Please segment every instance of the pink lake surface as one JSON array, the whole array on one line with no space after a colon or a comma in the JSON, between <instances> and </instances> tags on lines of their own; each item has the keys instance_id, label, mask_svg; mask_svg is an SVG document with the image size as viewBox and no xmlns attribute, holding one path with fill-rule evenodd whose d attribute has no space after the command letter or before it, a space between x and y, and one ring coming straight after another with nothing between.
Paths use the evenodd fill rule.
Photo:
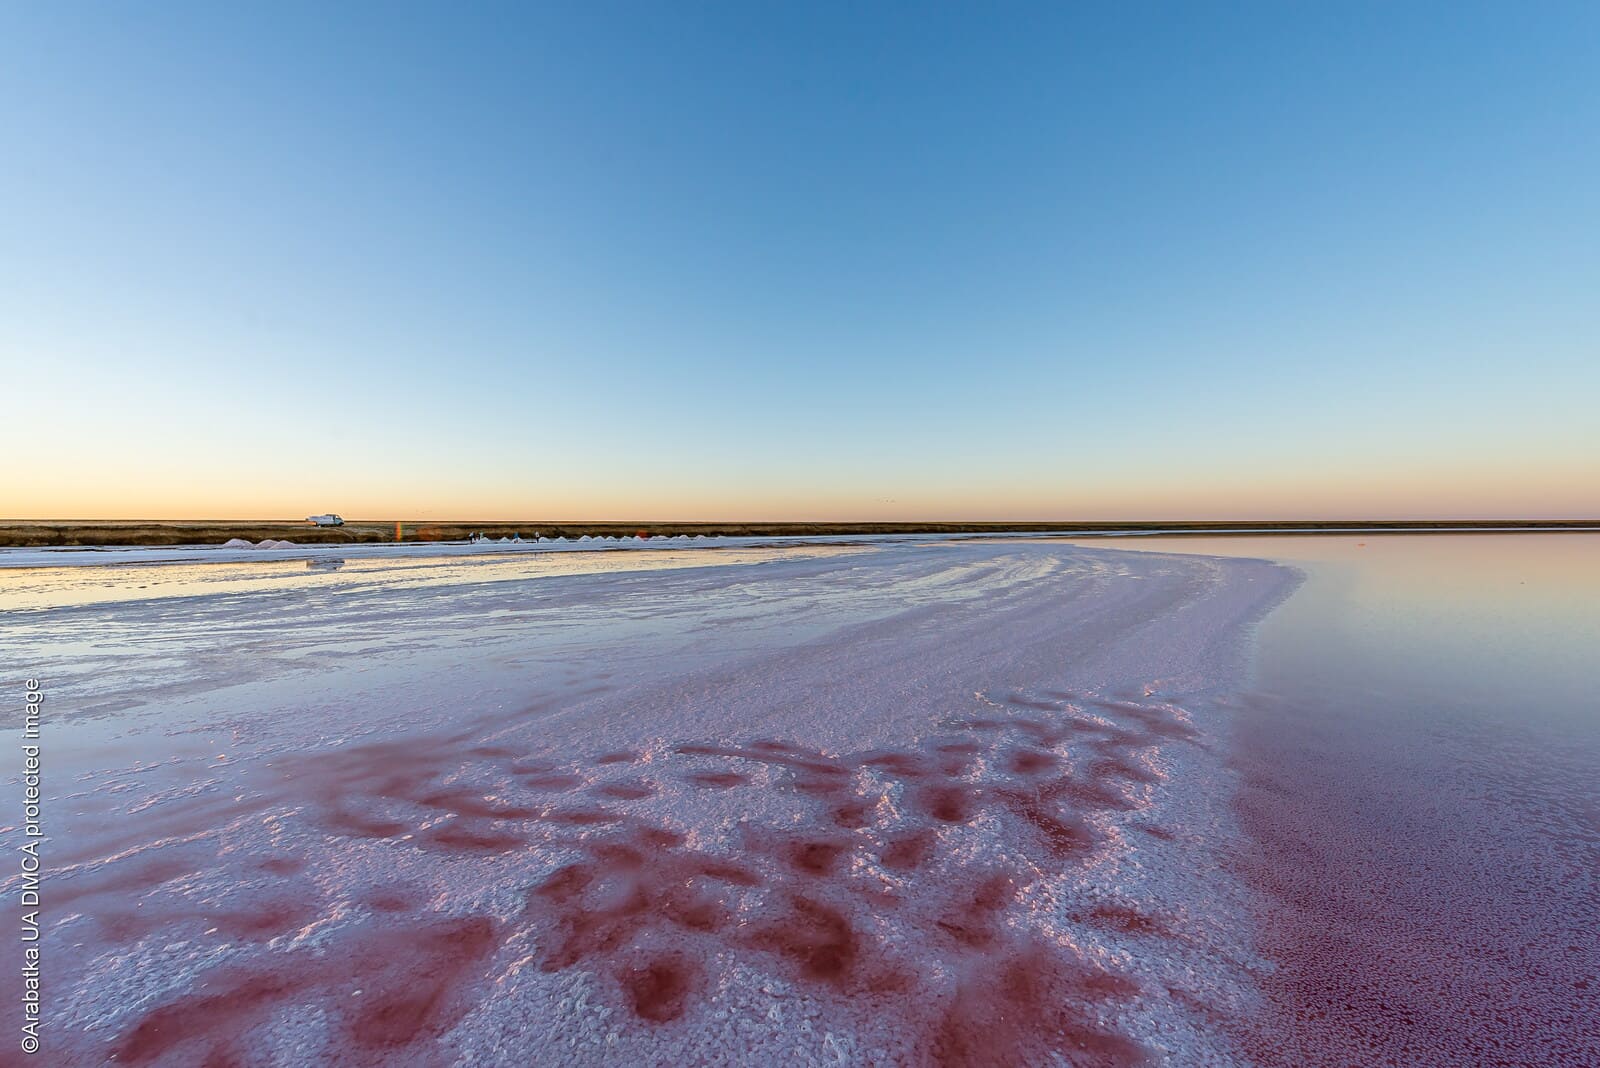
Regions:
<instances>
[{"instance_id":1,"label":"pink lake surface","mask_svg":"<svg viewBox=\"0 0 1600 1068\"><path fill-rule=\"evenodd\" d=\"M1260 977L1269 1011L1228 1024L1251 1062L1288 1065L1600 1065L1600 600L1600 535L1562 535L1156 539L1130 548L1270 557L1304 569L1308 581L1260 627L1256 686L1236 701L1232 762L1240 778L1236 808L1244 835L1237 870L1261 895L1254 908L1260 948L1277 966Z\"/></svg>"}]
</instances>

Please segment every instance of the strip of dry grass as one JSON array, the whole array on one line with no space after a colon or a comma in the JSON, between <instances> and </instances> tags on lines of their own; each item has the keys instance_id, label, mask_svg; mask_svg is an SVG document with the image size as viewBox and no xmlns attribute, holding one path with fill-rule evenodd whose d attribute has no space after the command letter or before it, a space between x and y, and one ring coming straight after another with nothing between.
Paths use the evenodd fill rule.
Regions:
<instances>
[{"instance_id":1,"label":"strip of dry grass","mask_svg":"<svg viewBox=\"0 0 1600 1068\"><path fill-rule=\"evenodd\" d=\"M882 534L1044 532L1090 533L1167 531L1196 535L1229 533L1243 529L1288 534L1418 530L1440 533L1486 528L1503 531L1569 529L1600 531L1600 520L1315 522L1311 521L1255 521L1096 523L1025 522L1005 523L745 523L563 522L530 520L523 522L400 522L404 541L462 541L475 532L497 537L653 536L805 536ZM270 537L305 544L371 543L395 541L396 520L360 520L335 528L317 528L303 522L239 521L0 521L0 547L220 544L236 537L256 542Z\"/></svg>"}]
</instances>

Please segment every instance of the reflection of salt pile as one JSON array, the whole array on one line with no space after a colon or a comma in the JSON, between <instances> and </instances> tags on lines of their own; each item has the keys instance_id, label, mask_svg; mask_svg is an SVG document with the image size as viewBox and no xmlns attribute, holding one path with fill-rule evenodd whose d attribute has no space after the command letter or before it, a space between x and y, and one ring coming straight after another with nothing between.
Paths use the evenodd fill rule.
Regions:
<instances>
[{"instance_id":1,"label":"reflection of salt pile","mask_svg":"<svg viewBox=\"0 0 1600 1068\"><path fill-rule=\"evenodd\" d=\"M285 540L264 539L258 543L253 543L247 540L239 538L233 538L226 542L222 547L233 549L281 549L298 548L298 544Z\"/></svg>"}]
</instances>

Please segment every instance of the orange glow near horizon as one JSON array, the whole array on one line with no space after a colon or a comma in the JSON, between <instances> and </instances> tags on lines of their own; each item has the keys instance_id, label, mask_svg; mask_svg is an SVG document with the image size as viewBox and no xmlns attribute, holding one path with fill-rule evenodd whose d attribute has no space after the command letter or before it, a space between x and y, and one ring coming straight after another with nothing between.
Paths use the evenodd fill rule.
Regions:
<instances>
[{"instance_id":1,"label":"orange glow near horizon","mask_svg":"<svg viewBox=\"0 0 1600 1068\"><path fill-rule=\"evenodd\" d=\"M422 521L791 522L932 522L1027 521L1112 522L1241 520L1476 519L1600 519L1594 496L1573 491L1581 486L1600 484L1598 472L1585 480L1575 473L1492 485L1465 479L1455 484L1436 481L1422 489L1402 482L1328 481L1315 488L1274 484L1197 486L1167 485L1055 487L1043 493L1016 487L954 487L948 492L904 492L892 499L875 499L862 494L719 493L710 488L687 487L680 493L657 489L636 492L538 493L514 496L444 492L426 497L345 490L332 486L309 487L303 492L219 492L205 496L138 485L109 486L91 496L82 492L6 494L7 520L298 520L317 512L336 511L350 519Z\"/></svg>"},{"instance_id":2,"label":"orange glow near horizon","mask_svg":"<svg viewBox=\"0 0 1600 1068\"><path fill-rule=\"evenodd\" d=\"M123 448L95 447L88 433L64 444L27 442L0 476L0 518L20 520L294 520L330 510L350 518L387 521L849 522L1030 521L1088 522L1415 519L1600 519L1600 449L1587 449L1582 434L1492 451L1348 450L1334 462L1304 450L1265 453L1233 444L1182 455L1138 446L1064 445L1053 455L1022 449L1010 456L1005 441L975 440L971 449L861 456L767 448L760 465L735 448L703 452L670 442L657 450L601 450L577 442L511 455L470 449L357 450L314 444L258 451L182 448L165 441L131 441Z\"/></svg>"}]
</instances>

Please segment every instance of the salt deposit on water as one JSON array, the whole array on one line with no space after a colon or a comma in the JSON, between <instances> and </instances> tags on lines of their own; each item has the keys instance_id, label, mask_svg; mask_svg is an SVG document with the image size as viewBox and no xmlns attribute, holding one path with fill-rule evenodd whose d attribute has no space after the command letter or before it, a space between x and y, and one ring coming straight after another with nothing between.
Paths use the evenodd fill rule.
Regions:
<instances>
[{"instance_id":1,"label":"salt deposit on water","mask_svg":"<svg viewBox=\"0 0 1600 1068\"><path fill-rule=\"evenodd\" d=\"M923 1063L1227 1063L1210 1018L1249 1010L1249 950L1231 885L1208 843L1230 832L1213 694L1238 682L1244 629L1287 589L1293 575L1266 563L1136 555L1040 544L931 543L734 567L416 588L399 598L334 572L286 618L280 592L89 606L39 619L88 639L111 628L144 636L117 669L126 684L108 712L128 735L99 751L105 720L57 723L56 752L80 751L52 800L60 837L51 877L54 1063L466 1064ZM57 708L81 707L97 676L62 661ZM236 679L215 653L219 637L256 651Z\"/></svg>"}]
</instances>

